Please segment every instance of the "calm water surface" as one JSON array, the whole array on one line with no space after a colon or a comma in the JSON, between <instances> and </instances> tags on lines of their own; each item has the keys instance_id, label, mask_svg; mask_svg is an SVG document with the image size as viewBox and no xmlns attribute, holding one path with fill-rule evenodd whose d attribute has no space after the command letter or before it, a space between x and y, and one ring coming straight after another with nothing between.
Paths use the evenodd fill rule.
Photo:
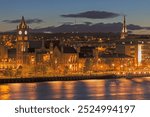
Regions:
<instances>
[{"instance_id":1,"label":"calm water surface","mask_svg":"<svg viewBox=\"0 0 150 117\"><path fill-rule=\"evenodd\" d=\"M52 82L32 83L20 83L8 84L0 85L0 99L7 100L11 99L14 100L24 100L37 99L42 100L46 99L47 100L56 99L79 100L94 99L98 100L109 99L150 99L150 77L148 78L135 78L131 80L125 79L126 78L122 79L113 80L115 79L98 80L94 80L74 81L56 81Z\"/></svg>"}]
</instances>

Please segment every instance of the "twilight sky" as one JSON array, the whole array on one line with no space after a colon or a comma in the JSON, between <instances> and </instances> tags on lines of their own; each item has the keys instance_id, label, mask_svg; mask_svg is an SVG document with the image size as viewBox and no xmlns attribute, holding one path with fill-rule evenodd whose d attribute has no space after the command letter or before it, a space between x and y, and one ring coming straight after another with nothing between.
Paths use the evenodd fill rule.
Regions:
<instances>
[{"instance_id":1,"label":"twilight sky","mask_svg":"<svg viewBox=\"0 0 150 117\"><path fill-rule=\"evenodd\" d=\"M26 20L29 20L29 26L32 28L39 28L51 26L56 26L69 22L75 22L75 18L74 17L68 18L70 17L63 17L60 15L66 15L70 14L75 15L79 15L80 13L84 13L88 11L104 11L110 13L119 14L119 17L118 15L114 17L106 18L93 19L87 18L76 18L76 23L91 22L96 23L100 22L109 23L118 22L122 22L122 18L120 14L124 14L127 15L127 23L130 24L135 24L143 26L150 26L150 0L0 0L0 31L5 31L15 29L18 24L17 21L22 17L20 16L24 16Z\"/></svg>"}]
</instances>

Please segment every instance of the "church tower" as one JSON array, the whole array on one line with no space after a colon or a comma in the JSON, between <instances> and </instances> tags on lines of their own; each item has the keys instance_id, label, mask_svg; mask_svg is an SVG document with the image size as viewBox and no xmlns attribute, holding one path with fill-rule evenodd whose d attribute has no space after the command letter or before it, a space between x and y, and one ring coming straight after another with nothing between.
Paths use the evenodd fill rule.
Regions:
<instances>
[{"instance_id":1,"label":"church tower","mask_svg":"<svg viewBox=\"0 0 150 117\"><path fill-rule=\"evenodd\" d=\"M20 23L17 27L17 37L16 48L16 52L17 56L16 54L17 63L21 65L26 63L27 57L26 59L27 55L26 57L28 50L29 47L28 36L29 38L28 34L29 28L26 23L24 18L23 15Z\"/></svg>"},{"instance_id":2,"label":"church tower","mask_svg":"<svg viewBox=\"0 0 150 117\"><path fill-rule=\"evenodd\" d=\"M126 17L124 15L123 21L123 25L121 35L121 39L125 39L128 35L128 33L126 23Z\"/></svg>"}]
</instances>

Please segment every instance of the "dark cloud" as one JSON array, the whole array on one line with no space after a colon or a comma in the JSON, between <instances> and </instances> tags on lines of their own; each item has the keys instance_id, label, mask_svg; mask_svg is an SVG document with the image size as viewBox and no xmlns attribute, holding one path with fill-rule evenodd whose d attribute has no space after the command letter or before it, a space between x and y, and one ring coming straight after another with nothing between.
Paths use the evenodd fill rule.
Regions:
<instances>
[{"instance_id":1,"label":"dark cloud","mask_svg":"<svg viewBox=\"0 0 150 117\"><path fill-rule=\"evenodd\" d=\"M136 30L145 29L145 28L138 25L137 25L130 24L126 27L131 30Z\"/></svg>"},{"instance_id":2,"label":"dark cloud","mask_svg":"<svg viewBox=\"0 0 150 117\"><path fill-rule=\"evenodd\" d=\"M36 23L40 23L45 22L43 20L35 18L36 19L28 19L24 20L27 21L25 22L29 24ZM10 23L20 23L21 19L18 19L14 20L4 20L1 22Z\"/></svg>"},{"instance_id":3,"label":"dark cloud","mask_svg":"<svg viewBox=\"0 0 150 117\"><path fill-rule=\"evenodd\" d=\"M86 11L88 12L84 12L75 14L71 14L61 15L62 17L75 18L82 18L97 19L103 19L112 18L120 16L120 14L111 12L103 11Z\"/></svg>"}]
</instances>

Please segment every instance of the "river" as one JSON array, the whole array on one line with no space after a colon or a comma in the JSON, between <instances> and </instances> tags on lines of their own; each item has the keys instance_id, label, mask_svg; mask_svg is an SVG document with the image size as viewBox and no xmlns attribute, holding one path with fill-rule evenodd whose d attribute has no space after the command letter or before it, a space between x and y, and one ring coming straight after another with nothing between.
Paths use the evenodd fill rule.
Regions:
<instances>
[{"instance_id":1,"label":"river","mask_svg":"<svg viewBox=\"0 0 150 117\"><path fill-rule=\"evenodd\" d=\"M49 82L33 83L21 83L1 84L0 87L0 100L145 100L150 99L150 77L145 78L143 77L144 78L124 79L126 78L118 79L113 79L95 80L91 80L71 81L53 81Z\"/></svg>"}]
</instances>

